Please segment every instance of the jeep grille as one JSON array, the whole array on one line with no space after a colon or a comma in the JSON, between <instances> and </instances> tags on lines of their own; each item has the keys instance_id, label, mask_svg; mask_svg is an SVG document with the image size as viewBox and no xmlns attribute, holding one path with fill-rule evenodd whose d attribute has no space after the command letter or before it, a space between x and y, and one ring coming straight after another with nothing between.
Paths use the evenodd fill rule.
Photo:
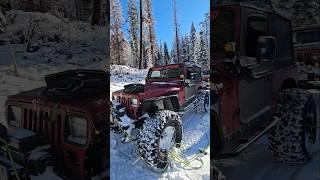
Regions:
<instances>
[{"instance_id":1,"label":"jeep grille","mask_svg":"<svg viewBox=\"0 0 320 180\"><path fill-rule=\"evenodd\" d=\"M302 52L304 53L300 53L297 55L298 59L296 59L300 62L304 62L306 64L312 64L312 52Z\"/></svg>"},{"instance_id":2,"label":"jeep grille","mask_svg":"<svg viewBox=\"0 0 320 180\"><path fill-rule=\"evenodd\" d=\"M51 122L49 117L49 113L46 111L42 111L44 110L37 111L31 108L24 108L23 112L23 116L22 127L26 129L28 129L35 132L40 135L44 136L48 141L51 144L55 144L56 136L57 135L61 125L61 115L59 114L58 113L56 118L53 119L56 121Z\"/></svg>"},{"instance_id":3,"label":"jeep grille","mask_svg":"<svg viewBox=\"0 0 320 180\"><path fill-rule=\"evenodd\" d=\"M127 108L129 108L130 104L130 99L125 97L120 97L120 102L118 103L120 103L126 107Z\"/></svg>"}]
</instances>

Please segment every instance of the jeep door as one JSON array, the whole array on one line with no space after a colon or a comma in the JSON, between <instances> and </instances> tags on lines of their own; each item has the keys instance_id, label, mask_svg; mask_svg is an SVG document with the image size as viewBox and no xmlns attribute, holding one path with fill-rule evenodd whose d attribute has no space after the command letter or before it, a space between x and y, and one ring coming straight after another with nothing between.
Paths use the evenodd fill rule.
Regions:
<instances>
[{"instance_id":1,"label":"jeep door","mask_svg":"<svg viewBox=\"0 0 320 180\"><path fill-rule=\"evenodd\" d=\"M240 62L243 68L240 75L238 85L239 106L240 112L240 121L242 124L247 123L254 119L271 108L272 102L272 76L273 66L272 59L266 59L259 61L258 38L262 36L267 36L269 32L269 25L267 17L267 13L250 8L244 8L242 12L242 22L240 54ZM248 66L246 65L251 64Z\"/></svg>"}]
</instances>

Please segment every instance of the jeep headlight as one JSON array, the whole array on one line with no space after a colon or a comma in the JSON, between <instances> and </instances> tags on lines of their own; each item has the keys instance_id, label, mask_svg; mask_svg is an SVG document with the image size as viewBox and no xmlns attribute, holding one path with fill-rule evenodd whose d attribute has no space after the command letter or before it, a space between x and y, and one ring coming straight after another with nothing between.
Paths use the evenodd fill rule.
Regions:
<instances>
[{"instance_id":1,"label":"jeep headlight","mask_svg":"<svg viewBox=\"0 0 320 180\"><path fill-rule=\"evenodd\" d=\"M132 103L130 103L131 105L132 106L136 107L138 103L138 100L136 98L132 98L130 102Z\"/></svg>"}]
</instances>

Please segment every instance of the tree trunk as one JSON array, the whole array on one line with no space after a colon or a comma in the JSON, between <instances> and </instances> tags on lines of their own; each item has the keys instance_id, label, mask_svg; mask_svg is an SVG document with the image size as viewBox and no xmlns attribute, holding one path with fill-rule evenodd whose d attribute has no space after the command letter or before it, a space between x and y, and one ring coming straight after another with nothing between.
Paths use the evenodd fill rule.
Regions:
<instances>
[{"instance_id":1,"label":"tree trunk","mask_svg":"<svg viewBox=\"0 0 320 180\"><path fill-rule=\"evenodd\" d=\"M179 39L178 30L178 25L176 11L176 0L174 0L174 21L175 29L176 45L177 60L178 64L180 60L179 43Z\"/></svg>"},{"instance_id":2,"label":"tree trunk","mask_svg":"<svg viewBox=\"0 0 320 180\"><path fill-rule=\"evenodd\" d=\"M94 25L98 25L100 24L101 10L101 0L94 0L93 3L92 18L91 24L92 26Z\"/></svg>"},{"instance_id":3,"label":"tree trunk","mask_svg":"<svg viewBox=\"0 0 320 180\"><path fill-rule=\"evenodd\" d=\"M139 69L142 69L142 65L143 53L143 31L142 33L143 29L143 15L142 0L140 0L140 50Z\"/></svg>"}]
</instances>

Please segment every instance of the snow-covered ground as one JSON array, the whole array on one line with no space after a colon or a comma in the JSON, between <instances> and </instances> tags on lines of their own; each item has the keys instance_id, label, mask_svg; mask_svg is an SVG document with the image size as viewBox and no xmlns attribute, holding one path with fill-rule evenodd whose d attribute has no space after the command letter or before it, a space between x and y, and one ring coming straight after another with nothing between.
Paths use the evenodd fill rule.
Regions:
<instances>
[{"instance_id":1,"label":"snow-covered ground","mask_svg":"<svg viewBox=\"0 0 320 180\"><path fill-rule=\"evenodd\" d=\"M244 179L249 180L320 180L320 114L320 91L314 90L309 91L313 93L315 101L317 102L317 106L318 130L318 143L315 148L312 154L311 159L307 164L301 167L291 166L275 162L272 157L267 145L268 141L266 136L262 138L245 151L238 156L234 158L222 160L215 162L217 166L227 178L227 179L232 180Z\"/></svg>"},{"instance_id":2,"label":"snow-covered ground","mask_svg":"<svg viewBox=\"0 0 320 180\"><path fill-rule=\"evenodd\" d=\"M200 169L196 170L185 167L178 163L172 162L166 172L162 174L154 172L145 165L143 161L137 159L139 158L135 151L136 145L133 143L123 144L120 142L122 135L111 133L110 141L111 141L110 153L111 163L110 165L111 179L123 180L136 179L171 179L184 180L188 179L193 180L210 179L210 134L209 113L203 114L198 114L191 108L180 114L183 122L183 141L182 139L183 148L182 155L188 158L192 157L199 152L199 149L205 149L208 154L201 157L203 165ZM131 83L144 83L144 79L146 76L147 71L134 69L123 66L111 66L111 92L122 89L124 85ZM199 166L201 162L195 161L191 163L194 166Z\"/></svg>"}]
</instances>

